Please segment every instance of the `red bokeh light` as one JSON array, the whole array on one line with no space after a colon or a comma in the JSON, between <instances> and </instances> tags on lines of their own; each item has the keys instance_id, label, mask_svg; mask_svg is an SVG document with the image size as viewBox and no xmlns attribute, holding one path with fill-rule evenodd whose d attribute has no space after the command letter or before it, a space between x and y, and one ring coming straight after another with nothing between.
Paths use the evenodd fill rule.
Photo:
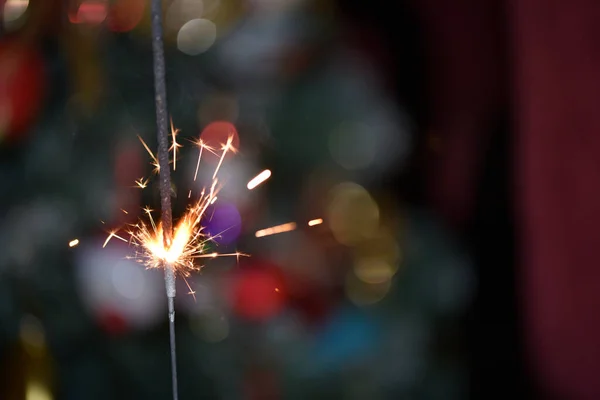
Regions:
<instances>
[{"instance_id":1,"label":"red bokeh light","mask_svg":"<svg viewBox=\"0 0 600 400\"><path fill-rule=\"evenodd\" d=\"M106 19L108 10L107 11L108 6L106 1L100 1L97 0L93 1L85 1L79 5L76 11L69 12L69 22L76 24L100 24Z\"/></svg>"},{"instance_id":2,"label":"red bokeh light","mask_svg":"<svg viewBox=\"0 0 600 400\"><path fill-rule=\"evenodd\" d=\"M243 317L252 320L259 321L267 319L276 315L283 307L285 303L285 292L279 271L272 266L264 266L258 267L254 267L238 270L233 283L232 292L232 303L234 312Z\"/></svg>"},{"instance_id":3,"label":"red bokeh light","mask_svg":"<svg viewBox=\"0 0 600 400\"><path fill-rule=\"evenodd\" d=\"M222 147L227 141L230 136L232 136L233 140L232 144L235 149L239 149L239 137L236 128L232 123L225 121L216 121L207 125L203 130L199 138L208 146L216 150L217 156L214 155L209 152L205 152L206 158L203 154L203 159L212 162L218 162ZM234 152L228 152L224 159L226 159L232 156Z\"/></svg>"},{"instance_id":4,"label":"red bokeh light","mask_svg":"<svg viewBox=\"0 0 600 400\"><path fill-rule=\"evenodd\" d=\"M119 0L112 3L108 12L107 23L109 29L114 32L127 32L133 30L141 21L144 15L146 4L146 0Z\"/></svg>"},{"instance_id":5,"label":"red bokeh light","mask_svg":"<svg viewBox=\"0 0 600 400\"><path fill-rule=\"evenodd\" d=\"M34 49L25 47L20 43L8 41L2 41L0 45L0 141L14 140L27 130L41 109L46 84L45 79L43 61L41 55Z\"/></svg>"},{"instance_id":6,"label":"red bokeh light","mask_svg":"<svg viewBox=\"0 0 600 400\"><path fill-rule=\"evenodd\" d=\"M125 333L128 330L126 318L118 312L111 309L107 308L100 311L98 317L99 323L102 329L108 333L113 335L117 335Z\"/></svg>"}]
</instances>

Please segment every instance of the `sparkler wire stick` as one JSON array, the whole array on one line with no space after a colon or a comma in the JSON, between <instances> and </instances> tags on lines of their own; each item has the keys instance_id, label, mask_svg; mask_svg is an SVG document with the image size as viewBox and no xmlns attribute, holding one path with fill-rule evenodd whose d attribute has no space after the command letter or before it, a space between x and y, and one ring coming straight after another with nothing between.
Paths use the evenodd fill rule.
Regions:
<instances>
[{"instance_id":1,"label":"sparkler wire stick","mask_svg":"<svg viewBox=\"0 0 600 400\"><path fill-rule=\"evenodd\" d=\"M161 207L161 216L164 245L167 249L171 246L172 236L171 180L169 164L168 123L166 89L165 66L163 42L162 11L162 0L152 0L151 6L153 65L158 148L158 155ZM173 400L178 400L175 334L175 320L174 299L176 294L175 277L175 271L173 265L165 262L165 282L168 305L172 380Z\"/></svg>"}]
</instances>

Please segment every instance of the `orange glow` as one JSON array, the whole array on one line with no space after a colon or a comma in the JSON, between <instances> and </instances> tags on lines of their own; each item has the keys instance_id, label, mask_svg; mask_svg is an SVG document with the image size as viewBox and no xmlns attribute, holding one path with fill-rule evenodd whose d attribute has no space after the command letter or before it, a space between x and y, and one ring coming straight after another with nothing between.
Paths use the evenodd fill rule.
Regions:
<instances>
[{"instance_id":1,"label":"orange glow","mask_svg":"<svg viewBox=\"0 0 600 400\"><path fill-rule=\"evenodd\" d=\"M248 182L247 187L250 191L251 190L255 188L259 185L261 184L271 177L271 171L267 169L258 174L258 175Z\"/></svg>"},{"instance_id":2,"label":"orange glow","mask_svg":"<svg viewBox=\"0 0 600 400\"><path fill-rule=\"evenodd\" d=\"M295 230L296 228L296 223L294 222L291 222L283 224L263 229L256 232L255 235L257 238L281 233Z\"/></svg>"},{"instance_id":3,"label":"orange glow","mask_svg":"<svg viewBox=\"0 0 600 400\"><path fill-rule=\"evenodd\" d=\"M308 226L313 226L318 225L323 223L323 219L319 218L317 219L315 219L308 221Z\"/></svg>"}]
</instances>

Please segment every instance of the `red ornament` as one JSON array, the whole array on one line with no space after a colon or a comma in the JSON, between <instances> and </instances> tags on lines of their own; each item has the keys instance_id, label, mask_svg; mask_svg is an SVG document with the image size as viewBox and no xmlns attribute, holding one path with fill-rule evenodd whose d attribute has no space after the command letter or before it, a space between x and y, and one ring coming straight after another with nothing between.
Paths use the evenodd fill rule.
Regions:
<instances>
[{"instance_id":1,"label":"red ornament","mask_svg":"<svg viewBox=\"0 0 600 400\"><path fill-rule=\"evenodd\" d=\"M45 89L44 67L42 57L37 51L18 42L5 40L0 43L0 142L11 142L22 136L30 126L39 113L41 108Z\"/></svg>"}]
</instances>

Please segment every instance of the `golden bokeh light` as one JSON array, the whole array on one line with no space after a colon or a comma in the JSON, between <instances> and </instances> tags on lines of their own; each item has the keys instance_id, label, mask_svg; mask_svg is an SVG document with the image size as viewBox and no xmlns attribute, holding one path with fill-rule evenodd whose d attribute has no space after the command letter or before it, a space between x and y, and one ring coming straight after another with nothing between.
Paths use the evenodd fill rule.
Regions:
<instances>
[{"instance_id":1,"label":"golden bokeh light","mask_svg":"<svg viewBox=\"0 0 600 400\"><path fill-rule=\"evenodd\" d=\"M353 248L355 259L354 270L357 277L367 283L380 283L393 277L397 272L402 258L400 248L395 237L386 228L380 228L372 237L362 241Z\"/></svg>"},{"instance_id":2,"label":"golden bokeh light","mask_svg":"<svg viewBox=\"0 0 600 400\"><path fill-rule=\"evenodd\" d=\"M32 315L26 315L21 319L20 328L20 338L24 348L29 355L35 357L43 353L46 341L44 328L40 320Z\"/></svg>"},{"instance_id":3,"label":"golden bokeh light","mask_svg":"<svg viewBox=\"0 0 600 400\"><path fill-rule=\"evenodd\" d=\"M46 386L39 383L35 381L31 381L27 383L25 396L25 400L52 400L53 397L50 391Z\"/></svg>"},{"instance_id":4,"label":"golden bokeh light","mask_svg":"<svg viewBox=\"0 0 600 400\"><path fill-rule=\"evenodd\" d=\"M330 193L330 199L327 210L327 219L331 230L334 236L339 243L350 246L354 245L363 240L373 237L376 233L379 226L379 218L380 214L378 205L365 188L355 183L347 182L337 185Z\"/></svg>"},{"instance_id":5,"label":"golden bokeh light","mask_svg":"<svg viewBox=\"0 0 600 400\"><path fill-rule=\"evenodd\" d=\"M379 258L363 258L355 261L354 267L354 271L357 277L362 281L369 284L378 284L386 282L392 278L396 271L396 267L385 261Z\"/></svg>"},{"instance_id":6,"label":"golden bokeh light","mask_svg":"<svg viewBox=\"0 0 600 400\"><path fill-rule=\"evenodd\" d=\"M366 306L374 304L382 300L390 290L391 286L391 279L378 283L367 283L357 277L353 271L351 271L346 275L345 287L346 295L351 302L358 306Z\"/></svg>"},{"instance_id":7,"label":"golden bokeh light","mask_svg":"<svg viewBox=\"0 0 600 400\"><path fill-rule=\"evenodd\" d=\"M391 264L398 264L402 256L400 247L394 235L388 230L384 228L379 228L375 234L359 243L354 249L354 252L357 257L375 257L380 258Z\"/></svg>"}]
</instances>

